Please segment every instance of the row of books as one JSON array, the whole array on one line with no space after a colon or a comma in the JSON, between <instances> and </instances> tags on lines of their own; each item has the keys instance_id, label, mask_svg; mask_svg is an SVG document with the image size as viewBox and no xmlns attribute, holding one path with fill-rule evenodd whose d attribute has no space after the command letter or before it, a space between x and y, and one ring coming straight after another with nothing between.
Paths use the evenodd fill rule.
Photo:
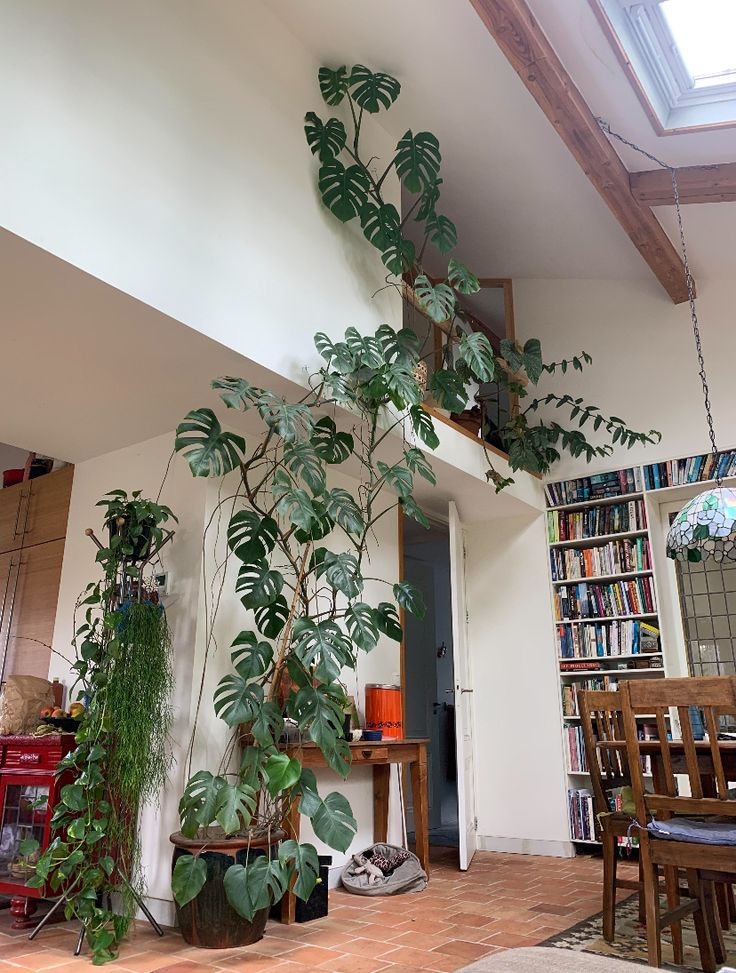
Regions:
<instances>
[{"instance_id":1,"label":"row of books","mask_svg":"<svg viewBox=\"0 0 736 973\"><path fill-rule=\"evenodd\" d=\"M596 840L595 823L595 814L592 793L586 789L568 789L568 810L571 836L573 840L584 841Z\"/></svg>"},{"instance_id":2,"label":"row of books","mask_svg":"<svg viewBox=\"0 0 736 973\"><path fill-rule=\"evenodd\" d=\"M716 454L710 453L644 466L644 481L647 489L656 489L664 487L706 481L719 477L723 478L736 475L736 450L730 450Z\"/></svg>"},{"instance_id":3,"label":"row of books","mask_svg":"<svg viewBox=\"0 0 736 973\"><path fill-rule=\"evenodd\" d=\"M568 770L573 773L580 772L587 772L588 768L583 736L582 727L578 725L565 726L565 736L567 756L567 762Z\"/></svg>"},{"instance_id":4,"label":"row of books","mask_svg":"<svg viewBox=\"0 0 736 973\"><path fill-rule=\"evenodd\" d=\"M601 617L621 615L636 615L656 612L656 597L650 576L624 580L604 584L587 582L562 586L555 590L554 598L557 620L572 620L590 617Z\"/></svg>"},{"instance_id":5,"label":"row of books","mask_svg":"<svg viewBox=\"0 0 736 973\"><path fill-rule=\"evenodd\" d=\"M640 473L637 467L620 470L546 484L545 489L549 505L554 506L606 498L641 491Z\"/></svg>"},{"instance_id":6,"label":"row of books","mask_svg":"<svg viewBox=\"0 0 736 973\"><path fill-rule=\"evenodd\" d=\"M562 685L561 690L563 717L579 717L578 692L582 690L591 691L618 691L618 680L614 675L610 676L591 678Z\"/></svg>"},{"instance_id":7,"label":"row of books","mask_svg":"<svg viewBox=\"0 0 736 973\"><path fill-rule=\"evenodd\" d=\"M652 625L635 620L588 623L578 625L557 625L558 656L566 659L608 657L646 653L653 653L659 650L659 629Z\"/></svg>"},{"instance_id":8,"label":"row of books","mask_svg":"<svg viewBox=\"0 0 736 973\"><path fill-rule=\"evenodd\" d=\"M651 570L649 542L645 536L636 538L611 541L602 545L581 549L550 549L552 578L556 581Z\"/></svg>"},{"instance_id":9,"label":"row of books","mask_svg":"<svg viewBox=\"0 0 736 973\"><path fill-rule=\"evenodd\" d=\"M610 504L577 511L548 511L548 535L550 542L587 539L602 535L614 534L646 529L646 516L642 498L619 504Z\"/></svg>"}]
</instances>

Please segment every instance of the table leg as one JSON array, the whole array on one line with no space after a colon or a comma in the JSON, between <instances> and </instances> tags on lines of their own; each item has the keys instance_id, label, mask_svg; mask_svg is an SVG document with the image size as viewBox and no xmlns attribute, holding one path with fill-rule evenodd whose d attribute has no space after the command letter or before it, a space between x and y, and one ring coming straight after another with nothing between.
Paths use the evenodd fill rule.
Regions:
<instances>
[{"instance_id":1,"label":"table leg","mask_svg":"<svg viewBox=\"0 0 736 973\"><path fill-rule=\"evenodd\" d=\"M417 758L411 765L410 771L414 817L414 827L416 842L416 853L425 872L429 875L429 838L428 815L427 772L427 753L426 746L422 745L418 749Z\"/></svg>"},{"instance_id":2,"label":"table leg","mask_svg":"<svg viewBox=\"0 0 736 973\"><path fill-rule=\"evenodd\" d=\"M373 769L373 791L374 825L373 834L375 842L387 843L388 838L388 825L390 778L391 764L374 764Z\"/></svg>"},{"instance_id":3,"label":"table leg","mask_svg":"<svg viewBox=\"0 0 736 973\"><path fill-rule=\"evenodd\" d=\"M297 798L290 806L286 820L287 837L293 839L298 842L300 834L300 798ZM281 901L281 922L285 924L292 924L295 920L296 898L290 886L289 891L284 895ZM297 877L294 876L291 884L293 885Z\"/></svg>"}]
</instances>

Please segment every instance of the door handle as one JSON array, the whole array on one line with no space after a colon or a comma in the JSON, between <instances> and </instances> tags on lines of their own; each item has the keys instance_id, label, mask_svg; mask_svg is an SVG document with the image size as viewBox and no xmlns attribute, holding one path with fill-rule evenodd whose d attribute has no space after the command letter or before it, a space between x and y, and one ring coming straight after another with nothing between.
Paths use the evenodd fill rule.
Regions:
<instances>
[{"instance_id":1,"label":"door handle","mask_svg":"<svg viewBox=\"0 0 736 973\"><path fill-rule=\"evenodd\" d=\"M462 695L463 694L473 693L475 691L472 689L461 689L460 691Z\"/></svg>"}]
</instances>

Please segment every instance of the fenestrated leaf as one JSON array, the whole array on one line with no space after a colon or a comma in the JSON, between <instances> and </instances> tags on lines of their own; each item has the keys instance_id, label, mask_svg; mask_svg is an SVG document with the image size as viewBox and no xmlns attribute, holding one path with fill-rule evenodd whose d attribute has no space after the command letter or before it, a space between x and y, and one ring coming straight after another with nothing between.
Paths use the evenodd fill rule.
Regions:
<instances>
[{"instance_id":1,"label":"fenestrated leaf","mask_svg":"<svg viewBox=\"0 0 736 973\"><path fill-rule=\"evenodd\" d=\"M363 168L358 165L352 165L346 168L339 160L335 159L321 166L318 178L318 185L324 205L342 222L347 222L360 213L366 202L369 185L368 178Z\"/></svg>"},{"instance_id":2,"label":"fenestrated leaf","mask_svg":"<svg viewBox=\"0 0 736 973\"><path fill-rule=\"evenodd\" d=\"M345 146L347 137L344 124L338 118L329 118L325 123L315 112L308 112L305 116L305 133L308 144L313 154L317 156L322 163L328 162L338 155Z\"/></svg>"},{"instance_id":3,"label":"fenestrated leaf","mask_svg":"<svg viewBox=\"0 0 736 973\"><path fill-rule=\"evenodd\" d=\"M263 392L260 388L255 387L245 379L236 377L224 376L212 381L211 385L213 389L217 390L222 400L228 408L235 408L245 412L252 406Z\"/></svg>"},{"instance_id":4,"label":"fenestrated leaf","mask_svg":"<svg viewBox=\"0 0 736 973\"><path fill-rule=\"evenodd\" d=\"M272 797L276 797L291 788L299 781L301 773L301 766L298 760L290 757L284 753L270 755L265 765L265 772L267 779L267 788Z\"/></svg>"},{"instance_id":5,"label":"fenestrated leaf","mask_svg":"<svg viewBox=\"0 0 736 973\"><path fill-rule=\"evenodd\" d=\"M311 818L314 813L318 810L321 803L321 799L318 792L316 777L314 771L309 768L302 768L300 779L294 790L294 796L300 796L300 804L299 809L301 814Z\"/></svg>"},{"instance_id":6,"label":"fenestrated leaf","mask_svg":"<svg viewBox=\"0 0 736 973\"><path fill-rule=\"evenodd\" d=\"M463 334L458 347L459 356L463 359L475 377L481 382L492 382L495 376L495 356L491 345L486 335L480 332L472 332Z\"/></svg>"},{"instance_id":7,"label":"fenestrated leaf","mask_svg":"<svg viewBox=\"0 0 736 973\"><path fill-rule=\"evenodd\" d=\"M350 637L357 646L365 651L370 651L377 645L379 633L375 615L375 609L363 602L355 602L347 610L345 614L345 623Z\"/></svg>"},{"instance_id":8,"label":"fenestrated leaf","mask_svg":"<svg viewBox=\"0 0 736 973\"><path fill-rule=\"evenodd\" d=\"M385 323L376 330L376 337L382 348L384 356L387 362L411 367L416 363L420 345L420 340L416 332L408 328L402 328L397 331Z\"/></svg>"},{"instance_id":9,"label":"fenestrated leaf","mask_svg":"<svg viewBox=\"0 0 736 973\"><path fill-rule=\"evenodd\" d=\"M448 268L447 275L449 284L459 293L469 295L480 291L480 283L476 275L463 264L455 258L451 258L448 263Z\"/></svg>"},{"instance_id":10,"label":"fenestrated leaf","mask_svg":"<svg viewBox=\"0 0 736 973\"><path fill-rule=\"evenodd\" d=\"M312 503L315 514L315 518L312 522L308 530L297 529L294 536L299 543L304 544L311 540L316 541L321 539L329 534L334 527L334 523L327 513L325 504L319 500L315 499Z\"/></svg>"},{"instance_id":11,"label":"fenestrated leaf","mask_svg":"<svg viewBox=\"0 0 736 973\"><path fill-rule=\"evenodd\" d=\"M443 182L442 178L434 178L431 182L426 185L422 193L416 213L415 218L415 222L424 222L430 219L434 215L436 205L440 197L440 187Z\"/></svg>"},{"instance_id":12,"label":"fenestrated leaf","mask_svg":"<svg viewBox=\"0 0 736 973\"><path fill-rule=\"evenodd\" d=\"M429 240L443 254L447 253L453 249L457 244L458 239L456 226L449 218L443 215L433 214L428 221L426 227L429 234Z\"/></svg>"},{"instance_id":13,"label":"fenestrated leaf","mask_svg":"<svg viewBox=\"0 0 736 973\"><path fill-rule=\"evenodd\" d=\"M283 715L280 706L274 701L268 701L263 704L251 726L251 732L258 745L265 748L275 746L282 736L284 725Z\"/></svg>"},{"instance_id":14,"label":"fenestrated leaf","mask_svg":"<svg viewBox=\"0 0 736 973\"><path fill-rule=\"evenodd\" d=\"M435 449L439 444L439 438L435 430L433 421L430 415L420 405L410 408L410 421L415 432L428 448Z\"/></svg>"},{"instance_id":15,"label":"fenestrated leaf","mask_svg":"<svg viewBox=\"0 0 736 973\"><path fill-rule=\"evenodd\" d=\"M256 608L254 613L257 629L267 638L276 639L283 629L289 616L289 607L284 596L280 595L273 603L263 607Z\"/></svg>"},{"instance_id":16,"label":"fenestrated leaf","mask_svg":"<svg viewBox=\"0 0 736 973\"><path fill-rule=\"evenodd\" d=\"M345 552L336 554L322 548L314 554L317 562L317 577L324 576L331 587L343 593L349 598L353 598L359 595L363 588L363 581L360 573L358 561L355 555Z\"/></svg>"},{"instance_id":17,"label":"fenestrated leaf","mask_svg":"<svg viewBox=\"0 0 736 973\"><path fill-rule=\"evenodd\" d=\"M321 458L310 443L298 443L285 448L283 455L283 462L292 475L302 480L313 494L317 495L322 493L325 488L325 472Z\"/></svg>"},{"instance_id":18,"label":"fenestrated leaf","mask_svg":"<svg viewBox=\"0 0 736 973\"><path fill-rule=\"evenodd\" d=\"M288 887L289 870L278 859L272 860L265 854L250 859L246 866L238 864L231 865L225 873L223 881L228 902L237 913L249 921L253 919L256 912L269 907L282 898Z\"/></svg>"},{"instance_id":19,"label":"fenestrated leaf","mask_svg":"<svg viewBox=\"0 0 736 973\"><path fill-rule=\"evenodd\" d=\"M300 440L304 441L309 439L314 425L314 421L309 407L301 403L289 403L280 397L270 392L264 392L258 399L258 410L264 422L279 436L287 443L293 443Z\"/></svg>"},{"instance_id":20,"label":"fenestrated leaf","mask_svg":"<svg viewBox=\"0 0 736 973\"><path fill-rule=\"evenodd\" d=\"M382 253L381 258L384 265L390 272L398 276L411 269L414 264L416 256L416 249L414 243L410 240L401 236L397 236L394 240L390 242Z\"/></svg>"},{"instance_id":21,"label":"fenestrated leaf","mask_svg":"<svg viewBox=\"0 0 736 973\"><path fill-rule=\"evenodd\" d=\"M330 519L341 527L349 534L358 535L363 531L365 524L362 512L352 495L347 490L335 487L325 495L326 509Z\"/></svg>"},{"instance_id":22,"label":"fenestrated leaf","mask_svg":"<svg viewBox=\"0 0 736 973\"><path fill-rule=\"evenodd\" d=\"M246 784L240 783L228 784L219 790L215 818L226 834L231 834L237 831L248 827L256 807L256 793L253 788Z\"/></svg>"},{"instance_id":23,"label":"fenestrated leaf","mask_svg":"<svg viewBox=\"0 0 736 973\"><path fill-rule=\"evenodd\" d=\"M324 416L316 422L311 439L312 447L318 456L329 464L334 465L342 463L352 454L354 447L354 440L351 434L337 430L336 424L330 416Z\"/></svg>"},{"instance_id":24,"label":"fenestrated leaf","mask_svg":"<svg viewBox=\"0 0 736 973\"><path fill-rule=\"evenodd\" d=\"M398 176L410 192L419 193L428 186L433 185L441 164L441 155L438 139L430 132L420 132L414 135L410 128L398 142L394 162Z\"/></svg>"},{"instance_id":25,"label":"fenestrated leaf","mask_svg":"<svg viewBox=\"0 0 736 973\"><path fill-rule=\"evenodd\" d=\"M194 476L223 476L238 466L245 451L245 439L233 433L222 431L220 424L212 410L208 408L201 408L188 413L183 422L179 424L176 431L175 450L183 453Z\"/></svg>"},{"instance_id":26,"label":"fenestrated leaf","mask_svg":"<svg viewBox=\"0 0 736 973\"><path fill-rule=\"evenodd\" d=\"M422 592L414 585L407 581L402 581L393 585L393 592L397 603L416 617L422 619L426 613L426 608Z\"/></svg>"},{"instance_id":27,"label":"fenestrated leaf","mask_svg":"<svg viewBox=\"0 0 736 973\"><path fill-rule=\"evenodd\" d=\"M379 206L368 200L361 210L360 215L363 232L367 240L380 251L384 250L400 236L400 226L401 220L397 209L393 204L387 203Z\"/></svg>"},{"instance_id":28,"label":"fenestrated leaf","mask_svg":"<svg viewBox=\"0 0 736 973\"><path fill-rule=\"evenodd\" d=\"M390 393L392 401L397 408L402 410L420 403L422 397L422 393L411 369L398 363L392 363L386 368L383 378Z\"/></svg>"},{"instance_id":29,"label":"fenestrated leaf","mask_svg":"<svg viewBox=\"0 0 736 973\"><path fill-rule=\"evenodd\" d=\"M219 792L226 783L224 777L212 775L209 771L199 771L189 779L179 803L179 810L182 833L187 837L194 837L200 826L209 826L215 819L215 814Z\"/></svg>"},{"instance_id":30,"label":"fenestrated leaf","mask_svg":"<svg viewBox=\"0 0 736 973\"><path fill-rule=\"evenodd\" d=\"M266 606L272 604L282 592L284 585L284 577L279 571L270 569L268 563L265 559L258 559L241 565L235 585L235 591L242 595L241 599L245 607L249 609Z\"/></svg>"},{"instance_id":31,"label":"fenestrated leaf","mask_svg":"<svg viewBox=\"0 0 736 973\"><path fill-rule=\"evenodd\" d=\"M265 763L267 759L267 755L260 746L245 745L242 751L242 755L239 773L241 781L247 784L257 791L259 787L264 771Z\"/></svg>"},{"instance_id":32,"label":"fenestrated leaf","mask_svg":"<svg viewBox=\"0 0 736 973\"><path fill-rule=\"evenodd\" d=\"M313 845L306 843L302 844L290 839L281 843L279 850L279 855L282 862L290 866L296 873L296 880L293 886L293 891L296 896L304 901L308 900L316 885L319 876L320 864L317 852Z\"/></svg>"},{"instance_id":33,"label":"fenestrated leaf","mask_svg":"<svg viewBox=\"0 0 736 973\"><path fill-rule=\"evenodd\" d=\"M401 642L402 638L402 628L399 621L398 613L394 605L389 602L381 602L377 607L375 616L376 624L380 632L395 641Z\"/></svg>"},{"instance_id":34,"label":"fenestrated leaf","mask_svg":"<svg viewBox=\"0 0 736 973\"><path fill-rule=\"evenodd\" d=\"M417 448L413 447L405 451L404 456L407 467L413 472L418 472L422 477L433 485L436 485L436 477L432 468L427 461L422 451Z\"/></svg>"},{"instance_id":35,"label":"fenestrated leaf","mask_svg":"<svg viewBox=\"0 0 736 973\"><path fill-rule=\"evenodd\" d=\"M523 352L515 340L506 338L501 340L500 345L500 351L502 356L513 372L520 372L524 367L524 363Z\"/></svg>"},{"instance_id":36,"label":"fenestrated leaf","mask_svg":"<svg viewBox=\"0 0 736 973\"><path fill-rule=\"evenodd\" d=\"M177 858L172 875L171 886L174 897L180 907L185 906L196 897L204 886L207 876L207 862L203 857L185 854Z\"/></svg>"},{"instance_id":37,"label":"fenestrated leaf","mask_svg":"<svg viewBox=\"0 0 736 973\"><path fill-rule=\"evenodd\" d=\"M327 364L341 374L347 375L355 369L356 363L347 342L333 342L328 335L322 332L317 332L314 337L315 347Z\"/></svg>"},{"instance_id":38,"label":"fenestrated leaf","mask_svg":"<svg viewBox=\"0 0 736 973\"><path fill-rule=\"evenodd\" d=\"M217 716L230 726L236 726L241 723L248 722L255 719L263 702L263 690L257 683L247 682L241 675L227 674L220 680L214 694L214 708Z\"/></svg>"},{"instance_id":39,"label":"fenestrated leaf","mask_svg":"<svg viewBox=\"0 0 736 973\"><path fill-rule=\"evenodd\" d=\"M377 468L388 484L402 497L410 495L413 488L413 476L410 470L403 466L397 464L390 467L381 461L377 461Z\"/></svg>"},{"instance_id":40,"label":"fenestrated leaf","mask_svg":"<svg viewBox=\"0 0 736 973\"><path fill-rule=\"evenodd\" d=\"M380 341L375 335L362 335L352 326L345 330L345 341L358 367L381 368L384 363L384 357Z\"/></svg>"},{"instance_id":41,"label":"fenestrated leaf","mask_svg":"<svg viewBox=\"0 0 736 973\"><path fill-rule=\"evenodd\" d=\"M227 533L228 546L239 559L246 562L265 557L274 549L278 532L278 524L270 517L260 515L253 510L243 510L235 513L228 524Z\"/></svg>"},{"instance_id":42,"label":"fenestrated leaf","mask_svg":"<svg viewBox=\"0 0 736 973\"><path fill-rule=\"evenodd\" d=\"M413 519L426 529L429 529L431 525L429 520L413 498L410 496L399 500L402 506L405 514Z\"/></svg>"},{"instance_id":43,"label":"fenestrated leaf","mask_svg":"<svg viewBox=\"0 0 736 973\"><path fill-rule=\"evenodd\" d=\"M439 369L430 376L429 388L440 407L455 412L461 412L465 407L467 400L467 395L464 384L458 373L453 370Z\"/></svg>"},{"instance_id":44,"label":"fenestrated leaf","mask_svg":"<svg viewBox=\"0 0 736 973\"><path fill-rule=\"evenodd\" d=\"M351 642L334 621L328 620L317 623L310 619L302 618L295 622L292 636L294 653L304 667L308 669L314 668L319 679L324 682L331 682L337 678L344 667L354 665L354 659Z\"/></svg>"},{"instance_id":45,"label":"fenestrated leaf","mask_svg":"<svg viewBox=\"0 0 736 973\"><path fill-rule=\"evenodd\" d=\"M346 798L337 792L332 792L324 798L320 808L312 817L312 826L317 837L331 848L341 852L347 851L357 831L357 823L353 817L350 805Z\"/></svg>"},{"instance_id":46,"label":"fenestrated leaf","mask_svg":"<svg viewBox=\"0 0 736 973\"><path fill-rule=\"evenodd\" d=\"M288 700L289 713L296 721L300 729L308 732L310 739L320 747L328 761L335 750L338 739L342 737L344 717L344 696L340 697L332 693L325 684L317 688L309 684L300 688L297 693ZM336 691L341 687L335 686Z\"/></svg>"},{"instance_id":47,"label":"fenestrated leaf","mask_svg":"<svg viewBox=\"0 0 736 973\"><path fill-rule=\"evenodd\" d=\"M343 99L348 89L348 85L350 80L350 75L344 65L335 69L331 69L327 67L320 67L318 75L319 85L323 98L328 105L335 106L339 104Z\"/></svg>"},{"instance_id":48,"label":"fenestrated leaf","mask_svg":"<svg viewBox=\"0 0 736 973\"><path fill-rule=\"evenodd\" d=\"M389 108L400 94L401 86L397 79L383 72L373 72L363 65L358 64L353 67L349 81L351 96L357 105L370 113L376 113L383 108Z\"/></svg>"},{"instance_id":49,"label":"fenestrated leaf","mask_svg":"<svg viewBox=\"0 0 736 973\"><path fill-rule=\"evenodd\" d=\"M241 631L232 644L231 661L238 674L246 680L261 676L267 671L273 660L273 648L268 642L259 640L253 631Z\"/></svg>"},{"instance_id":50,"label":"fenestrated leaf","mask_svg":"<svg viewBox=\"0 0 736 973\"><path fill-rule=\"evenodd\" d=\"M437 323L441 323L452 317L455 308L456 300L453 290L448 285L440 283L434 287L425 275L418 275L414 282L414 290L417 298L431 320Z\"/></svg>"},{"instance_id":51,"label":"fenestrated leaf","mask_svg":"<svg viewBox=\"0 0 736 973\"><path fill-rule=\"evenodd\" d=\"M277 503L277 509L280 514L296 526L308 532L317 518L315 508L309 495L303 489L295 487L287 473L282 470L277 470L273 477L272 484L272 493Z\"/></svg>"}]
</instances>

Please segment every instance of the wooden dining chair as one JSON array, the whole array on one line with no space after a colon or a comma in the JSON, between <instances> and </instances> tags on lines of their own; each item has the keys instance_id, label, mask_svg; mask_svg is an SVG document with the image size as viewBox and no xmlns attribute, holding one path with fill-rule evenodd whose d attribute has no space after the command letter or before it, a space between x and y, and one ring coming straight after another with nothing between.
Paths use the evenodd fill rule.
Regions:
<instances>
[{"instance_id":1,"label":"wooden dining chair","mask_svg":"<svg viewBox=\"0 0 736 973\"><path fill-rule=\"evenodd\" d=\"M661 929L693 913L703 971L712 973L725 958L714 893L714 881L731 881L736 873L736 800L730 799L718 741L718 713L724 708L736 713L736 677L691 677L667 679L622 681L621 694L625 735L637 818L645 904L649 966L662 967ZM658 888L659 868L685 869L690 897L681 904L677 885L668 887L668 912L660 914ZM652 761L654 789L647 793L641 761L642 743L638 735L637 716L648 715L647 723L656 722L658 740L646 742ZM697 753L688 709L694 705L702 711L709 740ZM667 738L666 716L672 707L678 712L682 742L678 745ZM713 777L715 797L704 797L703 776ZM690 796L679 795L677 775L688 778Z\"/></svg>"}]
</instances>

